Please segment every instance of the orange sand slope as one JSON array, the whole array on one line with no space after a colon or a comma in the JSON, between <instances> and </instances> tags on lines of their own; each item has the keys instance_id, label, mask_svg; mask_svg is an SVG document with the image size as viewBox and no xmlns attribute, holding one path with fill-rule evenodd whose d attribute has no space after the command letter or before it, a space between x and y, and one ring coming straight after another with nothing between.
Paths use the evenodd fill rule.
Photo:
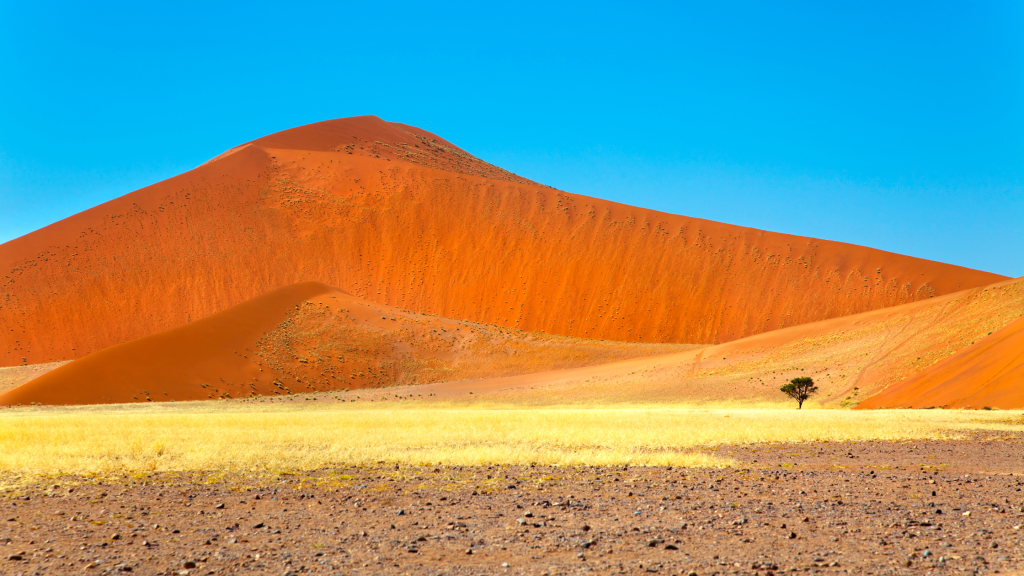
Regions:
<instances>
[{"instance_id":1,"label":"orange sand slope","mask_svg":"<svg viewBox=\"0 0 1024 576\"><path fill-rule=\"evenodd\" d=\"M0 366L32 364L75 358L197 320L283 286L310 280L337 286L377 304L523 330L576 337L641 342L716 343L803 323L883 308L997 282L1001 276L857 246L773 233L652 211L559 191L531 182L479 160L430 133L368 116L305 125L244 144L193 170L96 207L0 246Z\"/></svg>"},{"instance_id":2,"label":"orange sand slope","mask_svg":"<svg viewBox=\"0 0 1024 576\"><path fill-rule=\"evenodd\" d=\"M626 358L676 352L689 346L582 341L565 337L529 334L408 312L362 300L333 287L318 282L305 282L281 288L195 322L109 348L69 363L0 396L0 405L114 403L247 397L366 388L507 375L587 365Z\"/></svg>"},{"instance_id":3,"label":"orange sand slope","mask_svg":"<svg viewBox=\"0 0 1024 576\"><path fill-rule=\"evenodd\" d=\"M867 400L857 407L862 408L924 408L928 407L969 408L991 407L1005 409L1024 408L1024 316L1008 326L982 339L976 344L952 356Z\"/></svg>"},{"instance_id":4,"label":"orange sand slope","mask_svg":"<svg viewBox=\"0 0 1024 576\"><path fill-rule=\"evenodd\" d=\"M642 358L589 367L494 379L434 384L412 388L388 389L385 394L362 394L362 398L382 399L414 394L446 399L485 399L534 403L652 402L705 402L730 401L791 404L778 390L785 383L797 376L812 376L821 390L811 404L836 407L853 406L882 389L900 389L920 372L985 347L989 339L995 339L1000 330L1020 336L1020 317L1024 307L1024 278L882 310L796 326L719 345L652 358ZM1001 404L992 399L983 405L1024 409L1024 387L1009 385L1015 373L1019 379L1020 342L1004 339L1005 358L1016 358L1016 369L1008 362L990 371L998 377L992 388L1001 390ZM870 398L859 407L875 406ZM925 406L938 405L931 401L914 403Z\"/></svg>"}]
</instances>

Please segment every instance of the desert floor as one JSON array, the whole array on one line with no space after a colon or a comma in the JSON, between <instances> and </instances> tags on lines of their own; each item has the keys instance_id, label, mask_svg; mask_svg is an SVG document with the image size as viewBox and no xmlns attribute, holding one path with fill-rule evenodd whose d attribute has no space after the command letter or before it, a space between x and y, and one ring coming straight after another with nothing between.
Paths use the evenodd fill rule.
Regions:
<instances>
[{"instance_id":1,"label":"desert floor","mask_svg":"<svg viewBox=\"0 0 1024 576\"><path fill-rule=\"evenodd\" d=\"M462 467L344 466L295 474L251 474L153 473L101 479L58 477L7 492L1 530L5 574L52 574L130 572L145 574L263 573L268 574L552 574L583 573L744 574L803 571L818 573L1012 573L1024 568L1020 526L1022 522L1022 437L975 435L971 440L787 445L730 450L743 463L737 468L719 470L654 467Z\"/></svg>"},{"instance_id":2,"label":"desert floor","mask_svg":"<svg viewBox=\"0 0 1024 576\"><path fill-rule=\"evenodd\" d=\"M946 411L857 412L814 409L792 417L774 410L668 410L617 408L618 420L634 428L639 417L679 450L704 457L702 467L610 465L414 465L392 462L335 463L306 469L277 468L295 438L270 427L267 413L242 413L266 430L267 467L242 463L220 441L216 426L238 427L227 415L238 403L205 404L69 410L37 409L9 410L0 419L0 441L36 442L39 452L56 454L55 442L76 444L60 430L73 428L103 458L35 460L6 446L0 519L0 573L7 574L378 574L767 574L785 572L892 574L915 573L1020 573L1024 568L1024 440L1019 413ZM449 407L425 418L461 422L468 443L476 443L495 417L511 429L566 425L603 443L628 442L619 436L599 437L580 411L490 410L485 414ZM395 423L378 429L384 458L401 460L394 443L409 443L407 418L426 410L414 408L364 411L345 407L345 421L378 416ZM161 435L154 411L176 423L201 408L211 427L194 436ZM787 422L820 438L906 435L902 440L777 442ZM101 447L83 422L105 424L115 415L127 428L108 430L118 445ZM132 437L131 425L150 429L161 445L156 456ZM13 458L21 458L22 468L58 461L79 470L75 475L44 470L25 474ZM638 429L639 444L622 445L609 458L622 458L623 445L638 454L655 449L656 440ZM565 436L563 448L602 456L584 437ZM124 458L124 469L87 473L88 462ZM55 437L18 436L48 418ZM740 441L743 417L768 441ZM190 454L204 450L225 454L226 468ZM449 448L453 459L492 458L478 446L470 453ZM309 446L294 444L297 461L309 462ZM673 436L669 426L694 428ZM533 437L535 455L546 440ZM450 443L449 433L439 429L437 438ZM708 442L704 432L730 442ZM326 442L317 436L304 436L309 443Z\"/></svg>"}]
</instances>

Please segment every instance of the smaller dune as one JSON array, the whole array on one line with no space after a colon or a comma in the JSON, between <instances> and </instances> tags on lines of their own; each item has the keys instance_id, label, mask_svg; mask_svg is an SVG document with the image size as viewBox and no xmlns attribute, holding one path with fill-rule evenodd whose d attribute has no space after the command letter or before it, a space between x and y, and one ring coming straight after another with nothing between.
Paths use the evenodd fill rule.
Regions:
<instances>
[{"instance_id":1,"label":"smaller dune","mask_svg":"<svg viewBox=\"0 0 1024 576\"><path fill-rule=\"evenodd\" d=\"M924 408L933 407L956 408L985 408L1016 409L1021 407L1024 396L1024 316L1009 325L923 371L863 402L859 408Z\"/></svg>"},{"instance_id":2,"label":"smaller dune","mask_svg":"<svg viewBox=\"0 0 1024 576\"><path fill-rule=\"evenodd\" d=\"M26 384L0 394L0 405L67 405L226 399L413 385L445 381L497 377L577 367L682 351L697 347L689 345L607 342L530 333L417 313L370 302L323 283L305 282L283 287L197 321L96 352L44 374Z\"/></svg>"}]
</instances>

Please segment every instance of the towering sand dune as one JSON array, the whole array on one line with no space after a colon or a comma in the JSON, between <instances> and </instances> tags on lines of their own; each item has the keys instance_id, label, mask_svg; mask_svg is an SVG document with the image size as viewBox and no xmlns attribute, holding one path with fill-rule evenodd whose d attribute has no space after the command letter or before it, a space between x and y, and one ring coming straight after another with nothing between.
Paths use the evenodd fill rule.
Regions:
<instances>
[{"instance_id":1,"label":"towering sand dune","mask_svg":"<svg viewBox=\"0 0 1024 576\"><path fill-rule=\"evenodd\" d=\"M616 360L677 352L692 347L686 345L603 342L528 333L407 312L369 302L322 283L306 282L280 288L194 322L105 349L52 370L21 386L0 395L0 405L120 403L271 396L302 392L320 392L503 376L604 363Z\"/></svg>"},{"instance_id":2,"label":"towering sand dune","mask_svg":"<svg viewBox=\"0 0 1024 576\"><path fill-rule=\"evenodd\" d=\"M191 171L101 205L0 246L0 367L78 358L107 347L194 321L279 287L310 280L324 282L383 305L524 330L577 337L642 342L718 343L802 323L888 307L999 281L1001 276L851 245L773 233L647 210L555 190L529 181L481 161L428 132L369 116L316 123L268 136L236 148Z\"/></svg>"},{"instance_id":3,"label":"towering sand dune","mask_svg":"<svg viewBox=\"0 0 1024 576\"><path fill-rule=\"evenodd\" d=\"M957 408L978 408L989 407L1005 409L1018 409L1024 406L1024 317L987 336L971 346L925 370L883 391L860 404L858 408L921 408L934 407Z\"/></svg>"}]
</instances>

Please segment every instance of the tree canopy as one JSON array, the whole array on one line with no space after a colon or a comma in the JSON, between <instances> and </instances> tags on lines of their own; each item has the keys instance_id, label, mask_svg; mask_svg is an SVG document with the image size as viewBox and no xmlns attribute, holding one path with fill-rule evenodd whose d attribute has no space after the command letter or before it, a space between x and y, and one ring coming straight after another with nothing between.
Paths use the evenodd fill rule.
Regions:
<instances>
[{"instance_id":1,"label":"tree canopy","mask_svg":"<svg viewBox=\"0 0 1024 576\"><path fill-rule=\"evenodd\" d=\"M804 401L817 392L818 388L814 384L813 379L809 377L799 377L793 379L788 383L779 389L784 393L798 401L798 409L802 408Z\"/></svg>"}]
</instances>

